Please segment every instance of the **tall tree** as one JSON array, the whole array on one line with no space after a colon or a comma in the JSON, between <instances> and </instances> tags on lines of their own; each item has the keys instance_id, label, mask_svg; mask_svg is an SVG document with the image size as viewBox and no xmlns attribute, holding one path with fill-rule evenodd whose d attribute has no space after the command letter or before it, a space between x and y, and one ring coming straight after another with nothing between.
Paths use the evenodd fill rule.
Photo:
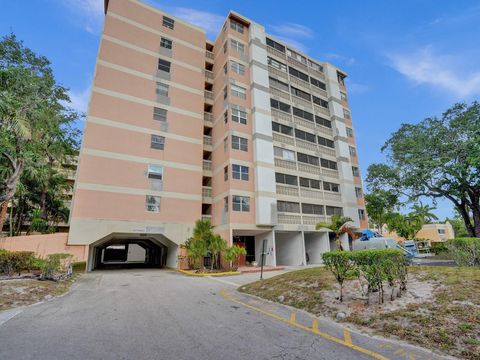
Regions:
<instances>
[{"instance_id":1,"label":"tall tree","mask_svg":"<svg viewBox=\"0 0 480 360\"><path fill-rule=\"evenodd\" d=\"M424 205L420 202L419 204L414 204L412 207L412 212L409 214L413 217L416 217L421 224L422 225L430 223L434 220L438 220L438 217L431 211L435 210L435 207L428 205Z\"/></svg>"},{"instance_id":2,"label":"tall tree","mask_svg":"<svg viewBox=\"0 0 480 360\"><path fill-rule=\"evenodd\" d=\"M67 89L57 83L47 58L36 54L21 43L13 33L2 38L0 42L0 216L0 229L5 220L8 204L16 193L20 178L26 169L33 172L34 169L43 170L43 183L46 188L48 176L44 167L49 155L55 154L57 160L60 152L61 144L69 143L73 146L77 134L71 125L78 116L66 107L70 100L67 94Z\"/></svg>"},{"instance_id":3,"label":"tall tree","mask_svg":"<svg viewBox=\"0 0 480 360\"><path fill-rule=\"evenodd\" d=\"M366 207L367 212L369 216L369 219L378 230L382 233L382 228L387 222L389 214L393 212L399 204L398 195L382 190L378 190L365 195Z\"/></svg>"},{"instance_id":4,"label":"tall tree","mask_svg":"<svg viewBox=\"0 0 480 360\"><path fill-rule=\"evenodd\" d=\"M474 102L469 106L464 103L456 104L445 112L441 118L434 117L428 118L417 124L402 124L399 130L392 134L381 150L386 153L389 162L382 164L373 164L368 168L367 183L370 190L385 190L414 201L424 197L432 199L444 198L450 201L461 216L470 235L474 237L480 237L480 106L479 102Z\"/></svg>"}]
</instances>

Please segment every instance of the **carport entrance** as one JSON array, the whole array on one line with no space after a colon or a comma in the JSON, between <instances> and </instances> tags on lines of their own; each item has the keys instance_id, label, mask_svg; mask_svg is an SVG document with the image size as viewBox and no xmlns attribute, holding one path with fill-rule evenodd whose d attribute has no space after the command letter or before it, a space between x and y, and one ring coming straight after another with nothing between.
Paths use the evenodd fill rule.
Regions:
<instances>
[{"instance_id":1,"label":"carport entrance","mask_svg":"<svg viewBox=\"0 0 480 360\"><path fill-rule=\"evenodd\" d=\"M162 235L124 234L113 234L113 233L91 245L90 249L88 270L103 269L142 268L160 268L166 266L176 268L176 262L178 246Z\"/></svg>"}]
</instances>

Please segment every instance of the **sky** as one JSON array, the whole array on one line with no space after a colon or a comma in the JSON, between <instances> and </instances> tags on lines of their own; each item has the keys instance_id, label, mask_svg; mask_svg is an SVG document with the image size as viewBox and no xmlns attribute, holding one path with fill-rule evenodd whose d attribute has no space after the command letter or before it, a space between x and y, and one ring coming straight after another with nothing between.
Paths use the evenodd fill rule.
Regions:
<instances>
[{"instance_id":1,"label":"sky","mask_svg":"<svg viewBox=\"0 0 480 360\"><path fill-rule=\"evenodd\" d=\"M347 87L357 142L360 165L364 176L369 164L386 161L380 149L391 133L403 123L415 123L431 116L439 116L455 102L469 102L480 99L480 1L464 0L416 0L388 1L356 0L328 1L323 0L287 2L267 0L245 0L241 1L217 0L194 1L180 0L146 0L144 1L206 29L208 38L214 39L228 11L233 10L257 22L265 25L267 32L300 49L316 59L333 63L348 74ZM0 36L14 32L29 48L49 58L57 80L69 89L73 108L84 113L87 109L90 89L103 21L103 0L1 0ZM439 202L436 212L440 219L453 215L449 202Z\"/></svg>"}]
</instances>

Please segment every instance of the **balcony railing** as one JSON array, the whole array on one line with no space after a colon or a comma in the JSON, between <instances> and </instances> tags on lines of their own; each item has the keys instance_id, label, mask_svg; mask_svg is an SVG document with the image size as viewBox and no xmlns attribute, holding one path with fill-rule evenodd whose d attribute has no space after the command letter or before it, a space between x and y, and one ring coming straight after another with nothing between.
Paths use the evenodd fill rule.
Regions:
<instances>
[{"instance_id":1,"label":"balcony railing","mask_svg":"<svg viewBox=\"0 0 480 360\"><path fill-rule=\"evenodd\" d=\"M341 194L337 193L325 192L324 195L325 200L334 201L342 202L341 196Z\"/></svg>"},{"instance_id":2,"label":"balcony railing","mask_svg":"<svg viewBox=\"0 0 480 360\"><path fill-rule=\"evenodd\" d=\"M305 198L314 199L323 199L323 192L319 190L313 190L302 188L301 187L300 192L301 197Z\"/></svg>"},{"instance_id":3,"label":"balcony railing","mask_svg":"<svg viewBox=\"0 0 480 360\"><path fill-rule=\"evenodd\" d=\"M298 165L298 170L306 173L310 173L319 175L322 173L319 167L299 162Z\"/></svg>"},{"instance_id":4,"label":"balcony railing","mask_svg":"<svg viewBox=\"0 0 480 360\"><path fill-rule=\"evenodd\" d=\"M287 61L296 67L302 69L304 71L308 72L308 67L303 63L291 57L289 57L288 56Z\"/></svg>"},{"instance_id":5,"label":"balcony railing","mask_svg":"<svg viewBox=\"0 0 480 360\"><path fill-rule=\"evenodd\" d=\"M298 117L294 116L294 123L298 125L303 126L310 129L315 129L315 125L314 123L303 119Z\"/></svg>"},{"instance_id":6,"label":"balcony railing","mask_svg":"<svg viewBox=\"0 0 480 360\"><path fill-rule=\"evenodd\" d=\"M285 59L285 53L283 53L280 51L269 46L267 46L267 52L270 54L280 57L280 58Z\"/></svg>"},{"instance_id":7,"label":"balcony railing","mask_svg":"<svg viewBox=\"0 0 480 360\"><path fill-rule=\"evenodd\" d=\"M290 122L292 121L292 119L291 115L288 114L280 111L278 110L272 109L271 112L272 116L276 119L279 119L284 120Z\"/></svg>"},{"instance_id":8,"label":"balcony railing","mask_svg":"<svg viewBox=\"0 0 480 360\"><path fill-rule=\"evenodd\" d=\"M277 141L283 144L287 144L294 145L294 139L291 137L274 132L273 133L273 140L276 141Z\"/></svg>"},{"instance_id":9,"label":"balcony railing","mask_svg":"<svg viewBox=\"0 0 480 360\"><path fill-rule=\"evenodd\" d=\"M324 127L326 126L317 125L317 127L316 128L319 133L327 135L333 136L333 132L332 128Z\"/></svg>"},{"instance_id":10,"label":"balcony railing","mask_svg":"<svg viewBox=\"0 0 480 360\"><path fill-rule=\"evenodd\" d=\"M301 105L307 108L311 111L312 105L313 104L309 101L307 101L304 99L299 97L292 94L292 100L293 102Z\"/></svg>"},{"instance_id":11,"label":"balcony railing","mask_svg":"<svg viewBox=\"0 0 480 360\"><path fill-rule=\"evenodd\" d=\"M334 178L339 178L339 172L335 170L328 169L322 168L322 174L329 177Z\"/></svg>"},{"instance_id":12,"label":"balcony railing","mask_svg":"<svg viewBox=\"0 0 480 360\"><path fill-rule=\"evenodd\" d=\"M214 96L212 91L205 90L204 92L205 98L206 99L214 101L212 100L214 100Z\"/></svg>"},{"instance_id":13,"label":"balcony railing","mask_svg":"<svg viewBox=\"0 0 480 360\"><path fill-rule=\"evenodd\" d=\"M213 115L212 113L204 112L204 121L208 123L213 123Z\"/></svg>"},{"instance_id":14,"label":"balcony railing","mask_svg":"<svg viewBox=\"0 0 480 360\"><path fill-rule=\"evenodd\" d=\"M276 96L287 100L290 101L290 94L286 92L282 91L272 87L270 87L270 93L274 96Z\"/></svg>"},{"instance_id":15,"label":"balcony railing","mask_svg":"<svg viewBox=\"0 0 480 360\"><path fill-rule=\"evenodd\" d=\"M301 139L296 139L296 145L300 148L313 151L317 151L318 149L316 143L312 143L307 141L299 140Z\"/></svg>"},{"instance_id":16,"label":"balcony railing","mask_svg":"<svg viewBox=\"0 0 480 360\"><path fill-rule=\"evenodd\" d=\"M277 158L275 158L274 161L276 167L279 167L292 170L297 170L296 163L295 161L290 161Z\"/></svg>"},{"instance_id":17,"label":"balcony railing","mask_svg":"<svg viewBox=\"0 0 480 360\"><path fill-rule=\"evenodd\" d=\"M314 108L315 112L321 114L325 115L330 116L330 114L329 110L325 108L314 104Z\"/></svg>"},{"instance_id":18,"label":"balcony railing","mask_svg":"<svg viewBox=\"0 0 480 360\"><path fill-rule=\"evenodd\" d=\"M305 88L306 90L310 91L310 84L307 82L303 80L297 78L293 76L291 76L290 79L291 83L297 85L297 86L301 86Z\"/></svg>"},{"instance_id":19,"label":"balcony railing","mask_svg":"<svg viewBox=\"0 0 480 360\"><path fill-rule=\"evenodd\" d=\"M298 188L291 186L276 185L276 190L277 194L281 195L294 196L298 196Z\"/></svg>"},{"instance_id":20,"label":"balcony railing","mask_svg":"<svg viewBox=\"0 0 480 360\"><path fill-rule=\"evenodd\" d=\"M314 215L303 215L302 217L302 221L304 225L315 225L319 223L320 222L325 222L325 216L321 215L316 216Z\"/></svg>"},{"instance_id":21,"label":"balcony railing","mask_svg":"<svg viewBox=\"0 0 480 360\"><path fill-rule=\"evenodd\" d=\"M334 149L327 147L323 146L319 146L320 152L322 154L327 155L332 157L336 157L336 151Z\"/></svg>"},{"instance_id":22,"label":"balcony railing","mask_svg":"<svg viewBox=\"0 0 480 360\"><path fill-rule=\"evenodd\" d=\"M214 53L210 51L206 50L206 58L212 60L214 60Z\"/></svg>"},{"instance_id":23,"label":"balcony railing","mask_svg":"<svg viewBox=\"0 0 480 360\"><path fill-rule=\"evenodd\" d=\"M301 216L299 215L293 215L289 214L279 213L278 216L278 223L281 224L301 224Z\"/></svg>"},{"instance_id":24,"label":"balcony railing","mask_svg":"<svg viewBox=\"0 0 480 360\"><path fill-rule=\"evenodd\" d=\"M211 171L212 169L212 161L208 160L203 160L203 170L206 171Z\"/></svg>"},{"instance_id":25,"label":"balcony railing","mask_svg":"<svg viewBox=\"0 0 480 360\"><path fill-rule=\"evenodd\" d=\"M214 78L214 73L212 71L208 70L203 70L205 71L205 75L206 79L213 80Z\"/></svg>"},{"instance_id":26,"label":"balcony railing","mask_svg":"<svg viewBox=\"0 0 480 360\"><path fill-rule=\"evenodd\" d=\"M203 141L204 145L208 146L212 146L212 137L207 135L204 135L203 137Z\"/></svg>"},{"instance_id":27,"label":"balcony railing","mask_svg":"<svg viewBox=\"0 0 480 360\"><path fill-rule=\"evenodd\" d=\"M269 66L268 69L269 73L270 73L279 77L286 79L288 78L287 72L283 71L280 70L271 66Z\"/></svg>"},{"instance_id":28,"label":"balcony railing","mask_svg":"<svg viewBox=\"0 0 480 360\"><path fill-rule=\"evenodd\" d=\"M203 187L202 190L202 201L205 203L211 202L212 200L212 188L210 187Z\"/></svg>"}]
</instances>

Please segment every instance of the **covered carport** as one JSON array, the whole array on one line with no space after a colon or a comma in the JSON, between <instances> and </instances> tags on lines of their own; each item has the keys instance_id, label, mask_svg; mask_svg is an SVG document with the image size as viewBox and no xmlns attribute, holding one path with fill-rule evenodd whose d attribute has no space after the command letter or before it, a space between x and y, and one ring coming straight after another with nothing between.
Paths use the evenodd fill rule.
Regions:
<instances>
[{"instance_id":1,"label":"covered carport","mask_svg":"<svg viewBox=\"0 0 480 360\"><path fill-rule=\"evenodd\" d=\"M303 233L299 231L287 231L283 232L279 231L275 231L275 243L276 265L279 266L281 265L286 266L294 266L305 265L305 251Z\"/></svg>"},{"instance_id":2,"label":"covered carport","mask_svg":"<svg viewBox=\"0 0 480 360\"><path fill-rule=\"evenodd\" d=\"M330 251L330 246L329 235L328 231L315 231L311 232L304 232L305 245L306 257L307 264L322 264L321 254Z\"/></svg>"},{"instance_id":3,"label":"covered carport","mask_svg":"<svg viewBox=\"0 0 480 360\"><path fill-rule=\"evenodd\" d=\"M134 234L116 233L107 236L90 245L88 264L88 270L105 269L138 268L161 268L166 266L176 268L177 264L177 259L178 245L174 243L161 234Z\"/></svg>"}]
</instances>

